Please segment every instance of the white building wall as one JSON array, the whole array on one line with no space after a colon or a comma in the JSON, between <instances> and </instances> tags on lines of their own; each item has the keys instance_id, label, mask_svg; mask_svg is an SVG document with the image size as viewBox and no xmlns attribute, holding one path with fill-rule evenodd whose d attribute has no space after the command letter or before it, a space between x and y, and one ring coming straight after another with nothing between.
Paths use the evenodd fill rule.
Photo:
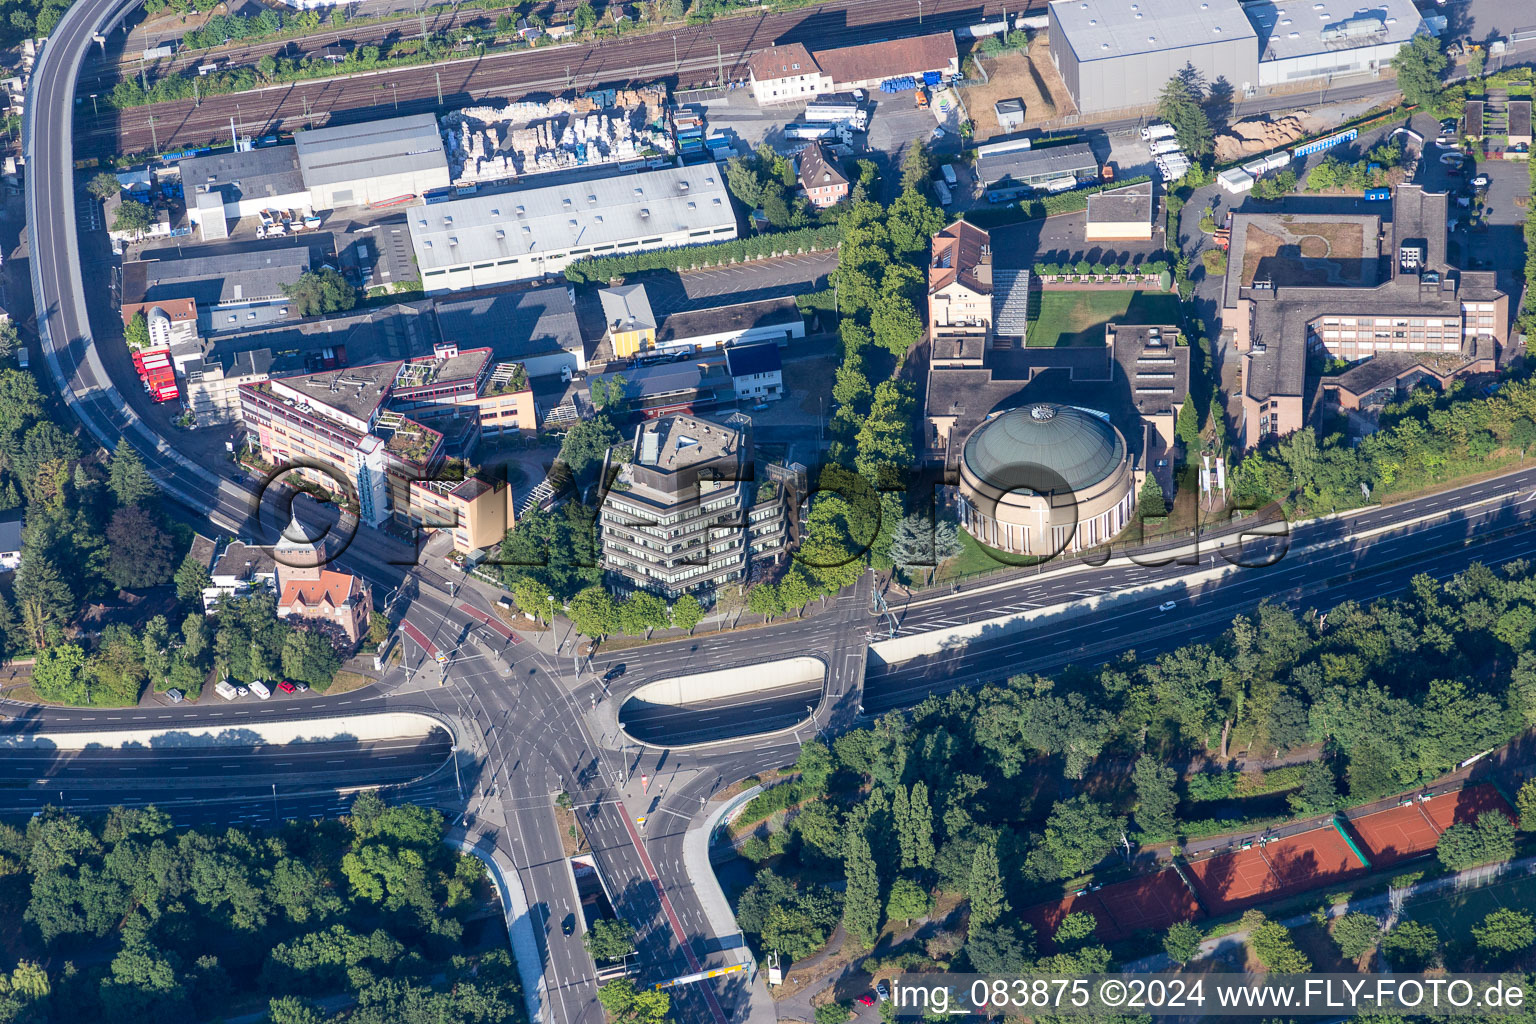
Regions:
<instances>
[{"instance_id":1,"label":"white building wall","mask_svg":"<svg viewBox=\"0 0 1536 1024\"><path fill-rule=\"evenodd\" d=\"M1290 58L1262 61L1259 65L1259 84L1263 87L1281 86L1305 80L1369 73L1387 67L1404 43L1395 42L1344 50L1331 51Z\"/></svg>"},{"instance_id":2,"label":"white building wall","mask_svg":"<svg viewBox=\"0 0 1536 1024\"><path fill-rule=\"evenodd\" d=\"M731 344L748 344L761 341L774 341L782 348L790 338L805 338L805 323L802 319L794 322L759 326L685 338L675 338L664 341L657 340L656 351L678 351L685 348L704 350L719 349Z\"/></svg>"},{"instance_id":3,"label":"white building wall","mask_svg":"<svg viewBox=\"0 0 1536 1024\"><path fill-rule=\"evenodd\" d=\"M313 186L308 190L313 210L328 210L370 204L408 194L420 195L429 190L450 186L449 170L445 167L396 173L382 173L364 178Z\"/></svg>"}]
</instances>

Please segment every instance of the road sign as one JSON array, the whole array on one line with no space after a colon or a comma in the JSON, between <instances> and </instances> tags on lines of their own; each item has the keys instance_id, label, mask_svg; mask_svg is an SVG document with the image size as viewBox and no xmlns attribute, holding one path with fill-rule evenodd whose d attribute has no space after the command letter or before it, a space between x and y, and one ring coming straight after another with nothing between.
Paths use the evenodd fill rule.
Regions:
<instances>
[{"instance_id":1,"label":"road sign","mask_svg":"<svg viewBox=\"0 0 1536 1024\"><path fill-rule=\"evenodd\" d=\"M636 824L640 826L644 825L647 819L646 816L637 816L635 819Z\"/></svg>"},{"instance_id":2,"label":"road sign","mask_svg":"<svg viewBox=\"0 0 1536 1024\"><path fill-rule=\"evenodd\" d=\"M448 660L448 656L442 652L438 652L435 657L436 662L439 664L446 664Z\"/></svg>"}]
</instances>

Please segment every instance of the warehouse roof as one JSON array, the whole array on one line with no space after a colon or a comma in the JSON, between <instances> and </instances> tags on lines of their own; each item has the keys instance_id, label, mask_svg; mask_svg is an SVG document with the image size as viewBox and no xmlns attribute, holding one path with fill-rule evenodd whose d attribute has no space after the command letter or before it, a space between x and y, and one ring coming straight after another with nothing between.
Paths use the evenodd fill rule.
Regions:
<instances>
[{"instance_id":1,"label":"warehouse roof","mask_svg":"<svg viewBox=\"0 0 1536 1024\"><path fill-rule=\"evenodd\" d=\"M460 199L411 210L408 216L417 265L423 271L522 256L535 252L564 251L578 245L589 249L682 231L703 231L728 226L734 231L736 219L721 173L714 164L640 172Z\"/></svg>"},{"instance_id":2,"label":"warehouse roof","mask_svg":"<svg viewBox=\"0 0 1536 1024\"><path fill-rule=\"evenodd\" d=\"M1070 144L978 155L976 165L979 179L986 184L1012 179L1020 180L1048 175L1064 175L1081 171L1097 171L1099 165L1090 145L1085 143Z\"/></svg>"},{"instance_id":3,"label":"warehouse roof","mask_svg":"<svg viewBox=\"0 0 1536 1024\"><path fill-rule=\"evenodd\" d=\"M537 288L463 294L454 298L438 300L436 306L439 329L443 340L465 343L488 341L497 360L521 359L564 351L582 353L583 343L569 289L563 286L548 286Z\"/></svg>"},{"instance_id":4,"label":"warehouse roof","mask_svg":"<svg viewBox=\"0 0 1536 1024\"><path fill-rule=\"evenodd\" d=\"M1181 49L1237 39L1256 39L1256 33L1237 0L1203 0L1199 3L1168 3L1155 0L1053 0L1049 7L1079 62Z\"/></svg>"},{"instance_id":5,"label":"warehouse roof","mask_svg":"<svg viewBox=\"0 0 1536 1024\"><path fill-rule=\"evenodd\" d=\"M804 321L795 298L786 296L711 308L677 312L666 315L656 337L658 347L674 342L685 342L691 339L716 337L723 334L779 326L787 326Z\"/></svg>"},{"instance_id":6,"label":"warehouse roof","mask_svg":"<svg viewBox=\"0 0 1536 1024\"><path fill-rule=\"evenodd\" d=\"M1369 6L1358 4L1356 0L1308 0L1308 2L1258 2L1245 4L1244 11L1259 36L1261 61L1281 60L1365 46L1407 42L1419 29L1422 19L1412 0L1369 0Z\"/></svg>"},{"instance_id":7,"label":"warehouse roof","mask_svg":"<svg viewBox=\"0 0 1536 1024\"><path fill-rule=\"evenodd\" d=\"M221 191L227 200L269 198L291 195L305 190L304 178L300 168L297 148L290 146L277 146L236 152L186 158L180 161L181 181L187 190Z\"/></svg>"},{"instance_id":8,"label":"warehouse roof","mask_svg":"<svg viewBox=\"0 0 1536 1024\"><path fill-rule=\"evenodd\" d=\"M816 51L815 60L823 72L833 80L834 84L911 75L925 71L946 69L959 61L953 32L944 32L926 35Z\"/></svg>"},{"instance_id":9,"label":"warehouse roof","mask_svg":"<svg viewBox=\"0 0 1536 1024\"><path fill-rule=\"evenodd\" d=\"M201 306L257 301L282 297L282 285L296 282L310 267L309 249L301 247L189 258L163 258L130 262L124 266L124 297L134 296L133 301L156 302L163 298L191 298Z\"/></svg>"},{"instance_id":10,"label":"warehouse roof","mask_svg":"<svg viewBox=\"0 0 1536 1024\"><path fill-rule=\"evenodd\" d=\"M1153 210L1153 187L1150 180L1089 195L1087 209L1087 222L1092 223L1118 223L1151 222Z\"/></svg>"},{"instance_id":11,"label":"warehouse roof","mask_svg":"<svg viewBox=\"0 0 1536 1024\"><path fill-rule=\"evenodd\" d=\"M434 116L429 113L302 131L295 134L295 144L305 184L310 187L364 179L384 174L396 174L440 168L447 174L447 161Z\"/></svg>"}]
</instances>

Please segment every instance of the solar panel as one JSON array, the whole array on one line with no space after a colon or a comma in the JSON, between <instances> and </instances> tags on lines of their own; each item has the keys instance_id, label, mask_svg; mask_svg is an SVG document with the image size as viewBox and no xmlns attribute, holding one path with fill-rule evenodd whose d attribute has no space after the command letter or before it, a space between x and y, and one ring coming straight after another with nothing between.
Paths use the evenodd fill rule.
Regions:
<instances>
[{"instance_id":1,"label":"solar panel","mask_svg":"<svg viewBox=\"0 0 1536 1024\"><path fill-rule=\"evenodd\" d=\"M1027 320L1029 289L1029 271L1022 269L1005 269L994 267L993 271L994 335L1013 337L1025 337L1027 333Z\"/></svg>"}]
</instances>

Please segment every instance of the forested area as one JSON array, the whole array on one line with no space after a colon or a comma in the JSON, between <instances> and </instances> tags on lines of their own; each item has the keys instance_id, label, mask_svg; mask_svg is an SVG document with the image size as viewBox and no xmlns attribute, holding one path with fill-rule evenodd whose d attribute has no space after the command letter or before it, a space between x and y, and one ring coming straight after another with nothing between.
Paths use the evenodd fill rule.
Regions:
<instances>
[{"instance_id":1,"label":"forested area","mask_svg":"<svg viewBox=\"0 0 1536 1024\"><path fill-rule=\"evenodd\" d=\"M1103 666L1077 665L1052 677L1019 674L1003 684L930 698L909 712L890 714L825 746L815 741L801 748L796 781L768 791L743 812L743 821L768 820L772 835L748 841L742 852L764 866L741 898L737 918L759 947L801 957L819 946L838 919L867 944L887 921L921 916L937 894L969 899L971 934L944 955L981 972L1012 971L1032 959L1039 939L1009 913L1052 898L1087 879L1112 880L1128 871L1117 852L1125 843L1179 842L1181 837L1249 827L1249 806L1286 816L1320 814L1425 784L1536 723L1536 655L1529 650L1536 621L1536 566L1519 560L1496 570L1474 565L1444 584L1420 575L1403 597L1362 605L1349 602L1330 611L1325 624L1270 604L1237 618L1221 638L1143 660L1130 653ZM1315 759L1273 772L1238 774L1218 767L1240 751L1316 753ZM1453 855L1461 865L1489 858L1493 822L1455 831ZM1087 943L1091 928L1063 947L1089 965L1107 956ZM847 886L840 896L824 885L841 877ZM1208 821L1211 806L1223 807L1224 818ZM1195 764L1182 776L1171 765Z\"/></svg>"},{"instance_id":2,"label":"forested area","mask_svg":"<svg viewBox=\"0 0 1536 1024\"><path fill-rule=\"evenodd\" d=\"M1361 506L1394 492L1428 487L1520 459L1536 442L1536 384L1527 379L1506 381L1495 395L1486 397L1466 382L1454 382L1443 396L1429 388L1417 388L1401 401L1385 407L1380 416L1381 428L1353 445L1342 432L1329 433L1320 441L1314 431L1301 430L1245 456L1234 468L1233 479L1238 503L1255 506L1274 499L1301 513L1322 513Z\"/></svg>"},{"instance_id":3,"label":"forested area","mask_svg":"<svg viewBox=\"0 0 1536 1024\"><path fill-rule=\"evenodd\" d=\"M20 963L0 987L0 1020L43 1024L94 1020L139 1021L208 1020L269 1007L272 1024L321 1024L334 1018L309 1004L313 997L350 995L357 1006L345 1019L356 1024L452 1021L514 1022L525 1019L517 974L503 942L477 957L465 957L461 939L484 871L480 861L444 846L442 817L437 811L414 806L389 807L371 792L359 795L348 819L296 822L277 829L177 830L157 808L116 808L102 817L83 818L50 808L23 829L0 825L0 899L19 928Z\"/></svg>"}]
</instances>

